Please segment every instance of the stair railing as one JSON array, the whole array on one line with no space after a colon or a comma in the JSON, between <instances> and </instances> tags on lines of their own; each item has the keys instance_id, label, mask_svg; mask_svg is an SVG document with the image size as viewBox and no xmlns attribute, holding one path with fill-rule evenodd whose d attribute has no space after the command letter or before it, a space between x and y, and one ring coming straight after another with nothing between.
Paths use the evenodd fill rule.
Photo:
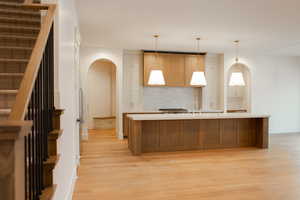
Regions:
<instances>
[{"instance_id":1,"label":"stair railing","mask_svg":"<svg viewBox=\"0 0 300 200\"><path fill-rule=\"evenodd\" d=\"M27 109L37 76L40 68L45 50L48 40L50 34L53 27L54 17L55 17L56 5L34 4L30 4L28 5L24 5L31 8L35 8L39 10L47 10L47 13L41 25L41 29L36 41L36 43L34 47L30 58L22 81L17 95L16 100L8 120L24 120L27 110Z\"/></svg>"},{"instance_id":2,"label":"stair railing","mask_svg":"<svg viewBox=\"0 0 300 200\"><path fill-rule=\"evenodd\" d=\"M45 187L45 171L43 163L48 159L48 136L52 129L52 117L54 110L54 32L53 30L56 5L36 4L24 4L23 6L39 10L48 10L41 24L41 28L28 63L17 95L16 100L9 117L9 121L32 121L32 125L30 133L25 136L24 175L25 173L25 200L39 200Z\"/></svg>"}]
</instances>

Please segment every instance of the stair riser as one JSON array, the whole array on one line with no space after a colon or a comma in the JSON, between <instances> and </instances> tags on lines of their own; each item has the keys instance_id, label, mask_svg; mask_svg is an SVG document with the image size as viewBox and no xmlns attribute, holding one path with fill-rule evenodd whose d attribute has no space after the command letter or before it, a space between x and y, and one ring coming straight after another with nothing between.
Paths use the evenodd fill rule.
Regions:
<instances>
[{"instance_id":1,"label":"stair riser","mask_svg":"<svg viewBox=\"0 0 300 200\"><path fill-rule=\"evenodd\" d=\"M0 109L5 109L12 108L14 104L16 97L16 95L10 95L0 94Z\"/></svg>"},{"instance_id":2,"label":"stair riser","mask_svg":"<svg viewBox=\"0 0 300 200\"><path fill-rule=\"evenodd\" d=\"M1 89L6 90L14 90L19 89L20 85L21 82L23 77L19 76L17 77L12 77L6 76L4 77L0 76L0 91Z\"/></svg>"},{"instance_id":3,"label":"stair riser","mask_svg":"<svg viewBox=\"0 0 300 200\"><path fill-rule=\"evenodd\" d=\"M21 59L29 59L31 54L31 49L4 49L6 48L2 49L0 47L0 58L4 58Z\"/></svg>"},{"instance_id":4,"label":"stair riser","mask_svg":"<svg viewBox=\"0 0 300 200\"><path fill-rule=\"evenodd\" d=\"M8 34L23 36L32 36L36 37L38 35L39 31L37 30L28 29L16 28L18 27L6 28L0 27L0 33L3 34L7 35Z\"/></svg>"},{"instance_id":5,"label":"stair riser","mask_svg":"<svg viewBox=\"0 0 300 200\"><path fill-rule=\"evenodd\" d=\"M0 46L9 46L26 47L33 47L35 43L35 40L27 39L11 38L1 38L0 36Z\"/></svg>"},{"instance_id":6,"label":"stair riser","mask_svg":"<svg viewBox=\"0 0 300 200\"><path fill-rule=\"evenodd\" d=\"M46 164L48 165L44 165L43 174L44 187L49 187L53 185L53 170L55 166L53 163L53 165L51 164Z\"/></svg>"},{"instance_id":7,"label":"stair riser","mask_svg":"<svg viewBox=\"0 0 300 200\"><path fill-rule=\"evenodd\" d=\"M0 73L24 73L27 65L27 63L22 63L24 62L20 63L10 62L5 63L7 62L0 62Z\"/></svg>"},{"instance_id":8,"label":"stair riser","mask_svg":"<svg viewBox=\"0 0 300 200\"><path fill-rule=\"evenodd\" d=\"M7 120L9 116L7 115L1 115L0 113L0 121L3 120Z\"/></svg>"},{"instance_id":9,"label":"stair riser","mask_svg":"<svg viewBox=\"0 0 300 200\"><path fill-rule=\"evenodd\" d=\"M50 156L58 155L57 154L57 140L56 139L54 140L50 140L49 138L48 142L49 140L48 145L48 152Z\"/></svg>"},{"instance_id":10,"label":"stair riser","mask_svg":"<svg viewBox=\"0 0 300 200\"><path fill-rule=\"evenodd\" d=\"M30 27L40 27L40 22L25 21L21 20L20 21L18 20L5 19L1 19L1 16L0 19L0 25L16 25Z\"/></svg>"}]
</instances>

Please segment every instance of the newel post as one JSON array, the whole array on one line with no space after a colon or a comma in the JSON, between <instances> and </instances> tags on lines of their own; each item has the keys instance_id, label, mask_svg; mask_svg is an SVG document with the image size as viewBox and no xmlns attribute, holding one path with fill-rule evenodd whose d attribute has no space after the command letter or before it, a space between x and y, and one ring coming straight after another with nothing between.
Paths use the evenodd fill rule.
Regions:
<instances>
[{"instance_id":1,"label":"newel post","mask_svg":"<svg viewBox=\"0 0 300 200\"><path fill-rule=\"evenodd\" d=\"M6 200L25 200L25 168L24 141L24 137L30 130L31 122L19 122L7 121L5 122L0 122L0 195L1 199Z\"/></svg>"}]
</instances>

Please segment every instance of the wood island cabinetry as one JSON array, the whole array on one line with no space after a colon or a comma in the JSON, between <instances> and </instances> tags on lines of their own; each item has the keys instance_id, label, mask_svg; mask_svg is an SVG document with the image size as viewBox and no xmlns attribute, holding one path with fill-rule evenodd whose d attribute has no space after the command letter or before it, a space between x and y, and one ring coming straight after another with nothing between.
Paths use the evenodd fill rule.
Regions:
<instances>
[{"instance_id":1,"label":"wood island cabinetry","mask_svg":"<svg viewBox=\"0 0 300 200\"><path fill-rule=\"evenodd\" d=\"M199 119L195 118L191 119L168 119L164 120L160 119L156 120L134 120L129 114L128 140L130 149L134 155L140 155L141 153L186 150L199 150L225 148L246 147L268 148L268 117L256 117L226 118L207 118ZM151 118L155 118L154 114Z\"/></svg>"}]
</instances>

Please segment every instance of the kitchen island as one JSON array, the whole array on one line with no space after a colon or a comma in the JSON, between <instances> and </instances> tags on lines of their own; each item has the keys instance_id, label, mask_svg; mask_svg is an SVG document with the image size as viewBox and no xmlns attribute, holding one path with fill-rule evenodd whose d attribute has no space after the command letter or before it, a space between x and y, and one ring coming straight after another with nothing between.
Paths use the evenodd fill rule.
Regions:
<instances>
[{"instance_id":1,"label":"kitchen island","mask_svg":"<svg viewBox=\"0 0 300 200\"><path fill-rule=\"evenodd\" d=\"M200 113L194 114L189 113L187 114L133 114L127 116L129 120L128 134L128 145L133 155L140 155L141 153L152 152L178 151L181 150L199 150L224 148L247 147L268 148L269 133L268 129L269 115L261 115L246 113L211 113L205 114Z\"/></svg>"}]
</instances>

